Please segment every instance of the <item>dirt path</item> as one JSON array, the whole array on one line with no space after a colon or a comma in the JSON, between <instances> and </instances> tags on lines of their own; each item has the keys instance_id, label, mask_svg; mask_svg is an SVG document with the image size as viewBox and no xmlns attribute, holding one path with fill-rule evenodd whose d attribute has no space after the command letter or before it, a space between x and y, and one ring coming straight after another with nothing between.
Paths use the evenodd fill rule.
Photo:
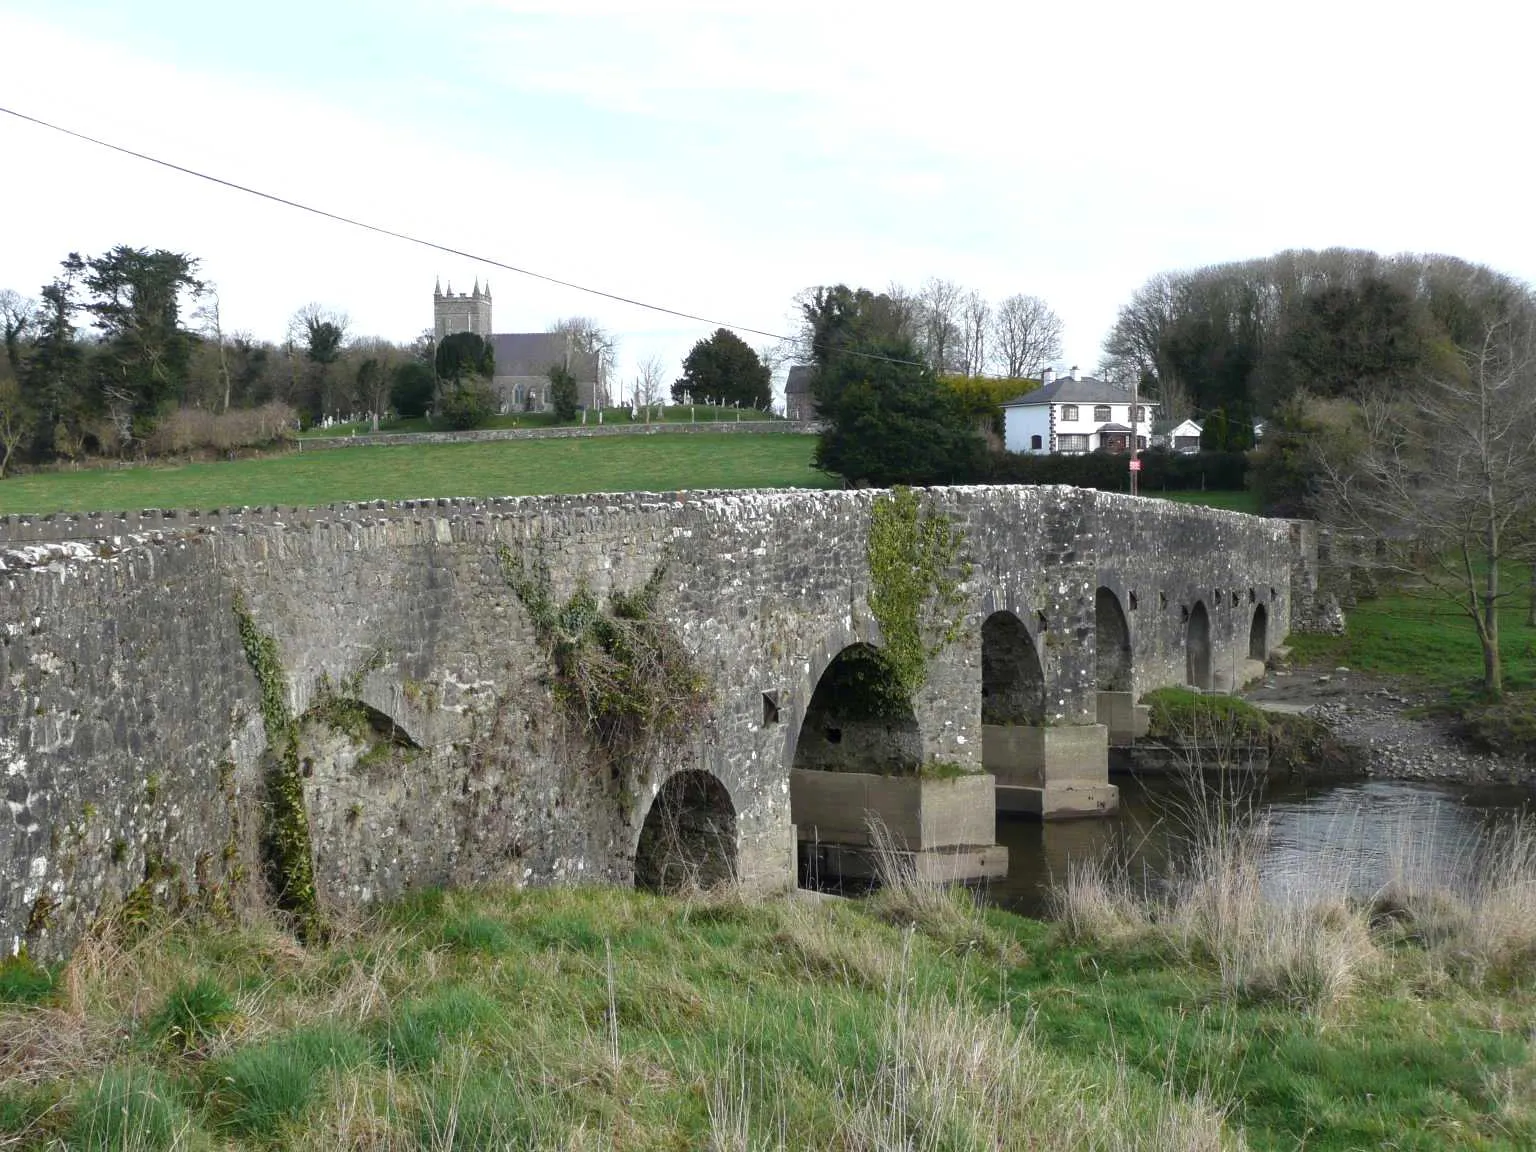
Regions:
<instances>
[{"instance_id":1,"label":"dirt path","mask_svg":"<svg viewBox=\"0 0 1536 1152\"><path fill-rule=\"evenodd\" d=\"M1409 715L1407 711L1433 702L1432 696L1350 670L1297 667L1269 672L1262 683L1244 694L1255 706L1302 713L1325 724L1340 741L1366 753L1369 775L1392 778L1473 783L1520 783L1536 785L1536 768L1520 761L1471 751L1453 735L1446 720Z\"/></svg>"}]
</instances>

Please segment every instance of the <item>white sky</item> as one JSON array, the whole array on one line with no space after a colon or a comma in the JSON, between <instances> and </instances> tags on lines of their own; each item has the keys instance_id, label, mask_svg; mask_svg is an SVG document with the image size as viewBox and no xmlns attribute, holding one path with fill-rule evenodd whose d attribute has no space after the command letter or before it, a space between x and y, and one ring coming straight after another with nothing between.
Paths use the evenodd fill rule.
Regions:
<instances>
[{"instance_id":1,"label":"white sky","mask_svg":"<svg viewBox=\"0 0 1536 1152\"><path fill-rule=\"evenodd\" d=\"M1536 20L1527 4L1315 2L1114 4L616 3L525 4L502 0L239 5L56 0L46 7L0 0L0 105L269 191L551 275L753 328L790 332L791 296L810 284L841 282L877 288L944 275L997 299L1016 291L1044 296L1066 323L1064 366L1092 366L1117 309L1151 273L1311 246L1446 252L1536 278L1536 231L1529 227L1529 47ZM118 243L190 252L220 289L227 327L279 339L293 310L312 299L350 314L354 333L409 340L429 325L434 276L461 289L489 276L498 331L539 330L561 315L591 314L619 335L621 376L654 351L671 371L707 327L572 292L261 202L0 116L0 285L34 295L70 250L92 255Z\"/></svg>"}]
</instances>

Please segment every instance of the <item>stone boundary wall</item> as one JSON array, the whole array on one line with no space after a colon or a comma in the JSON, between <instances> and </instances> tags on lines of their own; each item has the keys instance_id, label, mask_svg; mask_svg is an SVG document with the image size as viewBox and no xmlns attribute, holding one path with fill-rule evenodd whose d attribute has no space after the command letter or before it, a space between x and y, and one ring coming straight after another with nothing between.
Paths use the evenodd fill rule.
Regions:
<instances>
[{"instance_id":1,"label":"stone boundary wall","mask_svg":"<svg viewBox=\"0 0 1536 1152\"><path fill-rule=\"evenodd\" d=\"M815 421L755 419L750 420L689 423L619 424L429 432L391 433L371 433L340 437L304 437L294 440L298 451L347 447L400 446L418 444L467 443L660 434L820 434L823 425Z\"/></svg>"}]
</instances>

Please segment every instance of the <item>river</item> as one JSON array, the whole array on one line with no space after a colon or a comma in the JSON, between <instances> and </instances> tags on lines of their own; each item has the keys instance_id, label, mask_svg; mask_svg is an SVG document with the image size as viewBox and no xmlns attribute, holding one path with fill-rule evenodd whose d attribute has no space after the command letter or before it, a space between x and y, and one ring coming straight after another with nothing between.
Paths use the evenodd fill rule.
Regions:
<instances>
[{"instance_id":1,"label":"river","mask_svg":"<svg viewBox=\"0 0 1536 1152\"><path fill-rule=\"evenodd\" d=\"M1518 788L1452 786L1389 780L1371 780L1309 786L1273 786L1249 806L1266 828L1260 873L1266 885L1277 891L1303 890L1319 882L1334 886L1342 879L1356 895L1369 896L1403 869L1453 885L1472 869L1475 847L1499 821L1515 818L1536 822L1536 792ZM1064 877L1070 860L1111 856L1153 887L1179 865L1190 852L1184 808L1189 794L1176 780L1117 777L1121 809L1112 817L1049 822L1015 817L998 818L997 841L1009 849L1009 876L986 886L986 897L994 904L1034 917L1046 914L1046 894L1054 878Z\"/></svg>"}]
</instances>

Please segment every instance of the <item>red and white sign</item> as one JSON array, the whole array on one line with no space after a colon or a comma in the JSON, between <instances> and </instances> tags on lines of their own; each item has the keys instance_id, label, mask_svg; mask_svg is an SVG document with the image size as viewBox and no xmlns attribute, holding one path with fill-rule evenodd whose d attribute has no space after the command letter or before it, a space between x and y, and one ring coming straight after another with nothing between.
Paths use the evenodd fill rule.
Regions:
<instances>
[{"instance_id":1,"label":"red and white sign","mask_svg":"<svg viewBox=\"0 0 1536 1152\"><path fill-rule=\"evenodd\" d=\"M1131 472L1139 472L1142 468L1142 462L1137 458L1133 457L1128 464Z\"/></svg>"}]
</instances>

